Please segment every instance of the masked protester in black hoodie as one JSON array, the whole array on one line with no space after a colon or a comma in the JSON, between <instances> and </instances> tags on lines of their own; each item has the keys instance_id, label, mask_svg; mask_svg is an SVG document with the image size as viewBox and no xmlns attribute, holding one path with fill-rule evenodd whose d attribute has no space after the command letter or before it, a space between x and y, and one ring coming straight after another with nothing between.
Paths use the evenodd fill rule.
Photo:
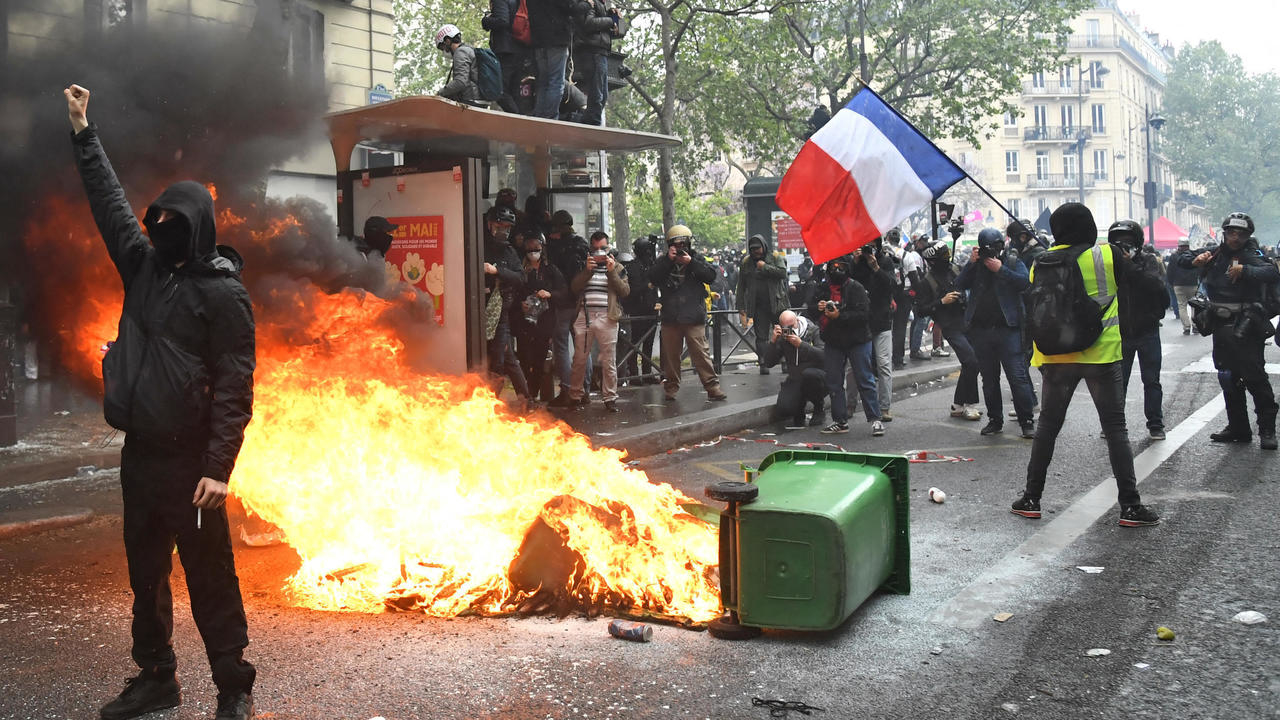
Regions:
<instances>
[{"instance_id":1,"label":"masked protester in black hoodie","mask_svg":"<svg viewBox=\"0 0 1280 720\"><path fill-rule=\"evenodd\" d=\"M149 207L144 218L151 242L142 233L93 127L87 124L88 91L76 84L64 91L73 128L75 156L95 221L124 283L125 296L118 334L103 361L105 415L109 424L127 433L121 459L125 549L133 594L132 657L142 670L118 697L100 709L103 720L122 720L181 703L172 642L171 552L175 542L185 571L194 619L202 637L218 691L218 718L251 718L255 668L241 658L247 643L247 624L237 579L224 504L230 476L251 414L255 354L253 314L249 297L239 278L240 256L228 247L215 245L214 206L208 190L194 181L174 183Z\"/></svg>"},{"instance_id":2,"label":"masked protester in black hoodie","mask_svg":"<svg viewBox=\"0 0 1280 720\"><path fill-rule=\"evenodd\" d=\"M1209 304L1196 315L1195 324L1213 337L1213 360L1224 395L1228 424L1226 428L1209 436L1213 442L1252 442L1246 403L1246 390L1253 395L1261 448L1277 450L1275 431L1277 405L1265 366L1263 348L1266 338L1275 332L1269 320L1277 311L1276 283L1280 283L1280 273L1275 264L1263 257L1253 236L1254 223L1248 215L1236 211L1223 220L1224 242L1213 251L1206 250L1194 256L1180 255L1179 264L1185 268L1199 268Z\"/></svg>"}]
</instances>

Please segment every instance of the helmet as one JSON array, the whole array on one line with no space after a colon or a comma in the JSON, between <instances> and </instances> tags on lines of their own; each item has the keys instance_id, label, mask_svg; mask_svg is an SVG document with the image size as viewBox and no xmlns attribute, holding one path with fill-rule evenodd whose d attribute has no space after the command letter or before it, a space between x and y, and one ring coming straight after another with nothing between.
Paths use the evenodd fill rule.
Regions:
<instances>
[{"instance_id":1,"label":"helmet","mask_svg":"<svg viewBox=\"0 0 1280 720\"><path fill-rule=\"evenodd\" d=\"M438 30L435 36L435 44L438 49L443 49L442 45L448 40L461 39L461 30L456 26L452 24L444 24Z\"/></svg>"},{"instance_id":2,"label":"helmet","mask_svg":"<svg viewBox=\"0 0 1280 720\"><path fill-rule=\"evenodd\" d=\"M977 239L977 243L980 248L986 248L993 247L998 249L1003 248L1005 236L998 230L991 228L986 228L980 232Z\"/></svg>"},{"instance_id":3,"label":"helmet","mask_svg":"<svg viewBox=\"0 0 1280 720\"><path fill-rule=\"evenodd\" d=\"M493 206L490 212L489 222L496 222L507 223L515 225L516 220L516 214L514 210L508 206L504 205Z\"/></svg>"},{"instance_id":4,"label":"helmet","mask_svg":"<svg viewBox=\"0 0 1280 720\"><path fill-rule=\"evenodd\" d=\"M924 260L929 261L933 261L944 262L950 260L950 248L947 243L940 241L929 246L923 250L921 254Z\"/></svg>"},{"instance_id":5,"label":"helmet","mask_svg":"<svg viewBox=\"0 0 1280 720\"><path fill-rule=\"evenodd\" d=\"M636 260L636 256L631 252L625 251L621 251L617 257L618 261L624 264L628 264Z\"/></svg>"},{"instance_id":6,"label":"helmet","mask_svg":"<svg viewBox=\"0 0 1280 720\"><path fill-rule=\"evenodd\" d=\"M1018 240L1022 234L1028 235L1034 237L1034 231L1032 223L1029 219L1020 219L1012 222L1008 225L1005 232L1008 237L1013 240Z\"/></svg>"},{"instance_id":7,"label":"helmet","mask_svg":"<svg viewBox=\"0 0 1280 720\"><path fill-rule=\"evenodd\" d=\"M1108 243L1114 245L1121 245L1131 250L1138 249L1143 245L1144 237L1142 227L1136 222L1132 220L1121 220L1111 224L1107 235Z\"/></svg>"},{"instance_id":8,"label":"helmet","mask_svg":"<svg viewBox=\"0 0 1280 720\"><path fill-rule=\"evenodd\" d=\"M1245 230L1245 236L1248 237L1253 235L1255 228L1254 223L1250 216L1242 212L1232 212L1223 220L1222 227L1224 231L1231 229Z\"/></svg>"},{"instance_id":9,"label":"helmet","mask_svg":"<svg viewBox=\"0 0 1280 720\"><path fill-rule=\"evenodd\" d=\"M683 240L688 241L692 241L692 231L686 226L681 224L677 224L670 227L666 233L666 239L669 245L673 242Z\"/></svg>"}]
</instances>

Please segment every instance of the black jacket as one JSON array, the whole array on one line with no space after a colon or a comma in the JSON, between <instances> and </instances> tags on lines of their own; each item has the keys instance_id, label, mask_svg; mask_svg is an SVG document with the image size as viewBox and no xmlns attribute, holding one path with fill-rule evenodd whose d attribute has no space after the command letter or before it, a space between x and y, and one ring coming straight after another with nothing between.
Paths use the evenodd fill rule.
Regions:
<instances>
[{"instance_id":1,"label":"black jacket","mask_svg":"<svg viewBox=\"0 0 1280 720\"><path fill-rule=\"evenodd\" d=\"M1210 301L1222 303L1242 303L1260 302L1264 300L1266 287L1280 279L1280 270L1259 251L1256 239L1251 237L1239 250L1233 252L1225 242L1213 252L1212 259L1199 269L1201 279L1205 286L1207 296ZM1226 271L1235 259L1245 268L1237 282L1232 282ZM1193 268L1194 253L1188 253L1179 257L1178 264L1185 268Z\"/></svg>"},{"instance_id":2,"label":"black jacket","mask_svg":"<svg viewBox=\"0 0 1280 720\"><path fill-rule=\"evenodd\" d=\"M495 275L485 274L485 299L487 303L491 294L496 286L502 297L502 309L505 317L515 303L517 291L524 282L524 278L522 265L515 251L508 242L499 240L490 235L486 229L484 251L484 262L494 265L497 271Z\"/></svg>"},{"instance_id":3,"label":"black jacket","mask_svg":"<svg viewBox=\"0 0 1280 720\"><path fill-rule=\"evenodd\" d=\"M877 252L876 257L879 269L873 272L866 262L866 254L858 253L850 271L852 278L860 283L868 293L870 302L869 327L873 335L892 329L893 323L893 291L894 279L891 261L887 260L884 253Z\"/></svg>"},{"instance_id":4,"label":"black jacket","mask_svg":"<svg viewBox=\"0 0 1280 720\"><path fill-rule=\"evenodd\" d=\"M574 0L527 0L526 4L528 9L533 48L560 48L569 47L573 38L574 23L572 15Z\"/></svg>"},{"instance_id":5,"label":"black jacket","mask_svg":"<svg viewBox=\"0 0 1280 720\"><path fill-rule=\"evenodd\" d=\"M506 55L522 53L527 47L514 39L511 33L511 25L517 11L519 0L489 0L489 11L482 19L482 28L490 33L490 48L495 54Z\"/></svg>"},{"instance_id":6,"label":"black jacket","mask_svg":"<svg viewBox=\"0 0 1280 720\"><path fill-rule=\"evenodd\" d=\"M1168 294L1160 267L1154 255L1145 250L1134 255L1130 260L1131 269L1123 282L1117 277L1118 314L1122 336L1127 339L1140 338L1158 330L1168 304Z\"/></svg>"},{"instance_id":7,"label":"black jacket","mask_svg":"<svg viewBox=\"0 0 1280 720\"><path fill-rule=\"evenodd\" d=\"M780 335L777 340L768 344L764 349L761 360L764 367L775 367L780 361L788 380L798 380L806 369L814 368L821 370L825 367L824 352L815 345L819 333L816 324L802 316L799 320L801 342L799 346L792 346L787 340L785 335Z\"/></svg>"},{"instance_id":8,"label":"black jacket","mask_svg":"<svg viewBox=\"0 0 1280 720\"><path fill-rule=\"evenodd\" d=\"M660 317L662 322L689 325L700 325L706 322L706 311L707 286L716 280L715 269L697 251L691 251L691 262L682 267L664 254L657 259L649 275L650 282L659 290L662 307Z\"/></svg>"},{"instance_id":9,"label":"black jacket","mask_svg":"<svg viewBox=\"0 0 1280 720\"><path fill-rule=\"evenodd\" d=\"M175 452L201 454L204 476L225 482L232 472L252 410L255 339L252 303L239 277L242 261L232 248L216 245L213 201L205 187L187 180L169 187L148 210L148 219L167 208L185 218L192 229L189 259L177 270L165 267L139 226L93 126L73 136L75 157L93 215L111 257L123 281L125 296L118 334L103 360L105 417L109 423L135 439Z\"/></svg>"},{"instance_id":10,"label":"black jacket","mask_svg":"<svg viewBox=\"0 0 1280 720\"><path fill-rule=\"evenodd\" d=\"M940 267L928 262L925 272L913 287L916 294L915 305L925 315L931 318L946 332L962 331L964 325L965 303L965 294L961 292L959 302L945 304L941 302L943 296L954 291L960 292L955 283L958 274L952 264Z\"/></svg>"},{"instance_id":11,"label":"black jacket","mask_svg":"<svg viewBox=\"0 0 1280 720\"><path fill-rule=\"evenodd\" d=\"M513 320L512 327L523 332L531 331L533 326L526 321L521 303L529 296L540 290L547 290L551 295L548 304L549 308L540 315L536 326L539 333L549 336L553 331L556 323L554 308L565 306L572 303L567 282L557 268L544 257L537 268L526 265L523 269L523 283L517 291L511 312Z\"/></svg>"},{"instance_id":12,"label":"black jacket","mask_svg":"<svg viewBox=\"0 0 1280 720\"><path fill-rule=\"evenodd\" d=\"M819 311L817 305L819 301L830 300L832 292L830 283L822 283L818 288L806 314L817 322L820 328L820 337L825 344L834 348L847 349L855 345L872 341L872 336L869 325L870 301L867 290L859 283L851 278L845 281L841 287L841 297L838 316L834 319L826 317L825 313Z\"/></svg>"},{"instance_id":13,"label":"black jacket","mask_svg":"<svg viewBox=\"0 0 1280 720\"><path fill-rule=\"evenodd\" d=\"M623 307L627 314L633 316L651 316L655 314L654 306L658 301L658 293L650 278L653 262L645 259L638 258L624 264L628 276L631 280L631 291L622 301Z\"/></svg>"},{"instance_id":14,"label":"black jacket","mask_svg":"<svg viewBox=\"0 0 1280 720\"><path fill-rule=\"evenodd\" d=\"M589 51L595 53L608 53L611 49L615 22L606 5L602 0L578 0L574 10L577 22L576 33L574 40L575 51Z\"/></svg>"},{"instance_id":15,"label":"black jacket","mask_svg":"<svg viewBox=\"0 0 1280 720\"><path fill-rule=\"evenodd\" d=\"M1175 287L1197 286L1199 282L1199 271L1191 264L1198 252L1189 248L1171 255L1167 264L1167 277L1169 284ZM1181 263L1184 257L1188 258L1185 266Z\"/></svg>"}]
</instances>

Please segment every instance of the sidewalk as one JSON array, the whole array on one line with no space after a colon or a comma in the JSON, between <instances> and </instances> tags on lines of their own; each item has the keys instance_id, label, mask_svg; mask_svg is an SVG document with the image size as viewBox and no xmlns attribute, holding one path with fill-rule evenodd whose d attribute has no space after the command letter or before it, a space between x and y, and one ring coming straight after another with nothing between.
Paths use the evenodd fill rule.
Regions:
<instances>
[{"instance_id":1,"label":"sidewalk","mask_svg":"<svg viewBox=\"0 0 1280 720\"><path fill-rule=\"evenodd\" d=\"M593 445L624 449L631 458L645 457L715 437L769 424L782 374L776 367L769 375L759 375L758 366L752 363L725 369L719 378L728 401L710 402L694 374L686 373L675 402L666 403L662 384L621 387L617 413L607 413L596 395L587 408L549 412L592 440ZM0 491L85 474L97 469L118 468L123 435L112 430L103 419L96 399L78 396L61 405L72 409L54 410L46 403L31 404L21 426L25 428L16 446L0 449ZM89 521L94 514L85 508L65 506L41 506L0 511L0 539ZM914 362L894 374L894 387L900 391L959 371L959 363L952 357Z\"/></svg>"}]
</instances>

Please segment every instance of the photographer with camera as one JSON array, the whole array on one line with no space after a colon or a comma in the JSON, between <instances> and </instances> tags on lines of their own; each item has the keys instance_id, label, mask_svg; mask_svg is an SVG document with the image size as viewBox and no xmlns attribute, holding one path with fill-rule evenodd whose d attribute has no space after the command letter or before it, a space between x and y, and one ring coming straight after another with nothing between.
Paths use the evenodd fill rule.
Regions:
<instances>
[{"instance_id":1,"label":"photographer with camera","mask_svg":"<svg viewBox=\"0 0 1280 720\"><path fill-rule=\"evenodd\" d=\"M556 267L544 258L544 238L538 230L525 230L523 267L524 282L515 295L521 300L518 308L513 309L512 326L517 342L517 356L530 388L531 397L540 397L545 402L553 398L555 385L552 373L547 372L547 355L556 325L555 307L565 303L569 295L567 283Z\"/></svg>"},{"instance_id":2,"label":"photographer with camera","mask_svg":"<svg viewBox=\"0 0 1280 720\"><path fill-rule=\"evenodd\" d=\"M558 210L550 217L550 230L546 235L544 250L546 257L559 270L562 277L568 281L575 277L586 265L588 253L588 242L574 230L574 217L566 210ZM556 325L552 340L553 364L559 384L559 392L550 404L557 407L569 406L570 401L569 391L572 368L573 324L578 312L577 294L570 291L554 308L556 312ZM591 368L588 364L588 375Z\"/></svg>"},{"instance_id":3,"label":"photographer with camera","mask_svg":"<svg viewBox=\"0 0 1280 720\"><path fill-rule=\"evenodd\" d=\"M1270 450L1278 448L1275 433L1277 405L1265 366L1263 354L1264 341L1275 333L1269 318L1277 312L1275 286L1280 279L1278 268L1263 256L1254 237L1254 221L1245 213L1233 212L1223 220L1224 243L1212 251L1206 250L1194 256L1182 255L1178 261L1183 268L1198 268L1207 298L1193 317L1199 333L1213 337L1213 360L1224 395L1228 424L1226 428L1209 436L1215 442L1251 442L1252 437L1245 400L1246 390L1253 396L1261 447Z\"/></svg>"},{"instance_id":4,"label":"photographer with camera","mask_svg":"<svg viewBox=\"0 0 1280 720\"><path fill-rule=\"evenodd\" d=\"M1159 330L1169 300L1158 257L1143 248L1144 233L1141 226L1133 220L1120 220L1108 229L1108 242L1119 254L1128 259L1133 268L1127 283L1117 289L1119 321L1122 340L1122 360L1121 370L1126 393L1136 354L1143 386L1144 410L1149 436L1154 440L1165 439L1162 405L1163 395L1160 379L1162 352Z\"/></svg>"},{"instance_id":5,"label":"photographer with camera","mask_svg":"<svg viewBox=\"0 0 1280 720\"><path fill-rule=\"evenodd\" d=\"M1021 295L1029 286L1028 269L1016 258L1007 256L1004 250L1004 236L998 229L988 228L980 232L970 260L955 279L956 289L969 293L964 312L964 330L978 360L988 421L981 431L981 435L992 435L1003 431L1003 415L1000 379L1002 366L1009 383L1014 407L1022 438L1034 438L1033 406L1034 394L1026 357L1022 351L1021 327L1023 318Z\"/></svg>"},{"instance_id":6,"label":"photographer with camera","mask_svg":"<svg viewBox=\"0 0 1280 720\"><path fill-rule=\"evenodd\" d=\"M940 241L925 249L923 256L927 269L920 279L917 287L916 304L930 315L954 350L961 367L950 410L950 417L978 421L982 413L977 407L979 365L975 351L964 333L964 316L967 300L965 293L957 288L955 282L958 274L951 262L951 250L947 243Z\"/></svg>"},{"instance_id":7,"label":"photographer with camera","mask_svg":"<svg viewBox=\"0 0 1280 720\"><path fill-rule=\"evenodd\" d=\"M830 396L833 422L820 432L827 434L841 434L849 432L849 412L845 386L845 368L851 364L867 421L872 423L872 436L883 436L885 431L880 412L872 354L873 346L869 323L870 299L865 287L850 276L853 259L847 255L828 261L826 268L826 282L820 286L807 313L818 322L824 346L824 366L827 389Z\"/></svg>"},{"instance_id":8,"label":"photographer with camera","mask_svg":"<svg viewBox=\"0 0 1280 720\"><path fill-rule=\"evenodd\" d=\"M710 401L727 400L711 361L706 336L708 285L715 280L715 271L703 257L692 249L693 234L687 226L677 224L670 227L666 233L667 252L656 261L649 278L660 292L661 360L667 403L676 400L681 381L681 351L687 346L690 361L698 375Z\"/></svg>"},{"instance_id":9,"label":"photographer with camera","mask_svg":"<svg viewBox=\"0 0 1280 720\"><path fill-rule=\"evenodd\" d=\"M877 389L882 421L887 422L891 421L890 405L893 388L892 344L893 312L893 264L882 246L882 238L878 238L860 248L859 252L854 254L851 277L865 287L869 297L869 328L872 338L873 363L876 371Z\"/></svg>"},{"instance_id":10,"label":"photographer with camera","mask_svg":"<svg viewBox=\"0 0 1280 720\"><path fill-rule=\"evenodd\" d=\"M629 294L630 289L623 267L609 252L609 237L604 231L595 231L590 238L590 251L584 267L571 281L570 288L578 297L577 306L578 310L573 324L574 340L574 354L571 380L569 388L570 406L586 406L589 401L584 389L592 339L596 343L602 374L601 394L605 409L610 413L618 412L616 405L618 394L616 351L619 322L623 315L621 300Z\"/></svg>"},{"instance_id":11,"label":"photographer with camera","mask_svg":"<svg viewBox=\"0 0 1280 720\"><path fill-rule=\"evenodd\" d=\"M808 426L821 426L825 417L824 405L827 392L824 368L825 361L823 351L815 346L818 330L816 324L790 310L780 312L777 324L773 325L769 342L763 349L762 364L769 368L781 363L785 377L779 389L774 416L776 420L790 421L791 426L805 426L805 404L812 404L813 411Z\"/></svg>"}]
</instances>

